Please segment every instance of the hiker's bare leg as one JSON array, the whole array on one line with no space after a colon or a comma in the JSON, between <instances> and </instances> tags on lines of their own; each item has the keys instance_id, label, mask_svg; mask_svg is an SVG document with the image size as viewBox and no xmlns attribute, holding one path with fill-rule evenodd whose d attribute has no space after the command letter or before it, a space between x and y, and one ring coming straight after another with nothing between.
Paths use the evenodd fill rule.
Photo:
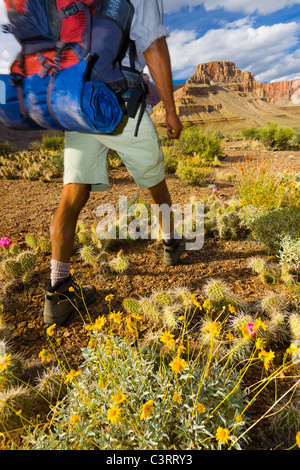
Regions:
<instances>
[{"instance_id":1,"label":"hiker's bare leg","mask_svg":"<svg viewBox=\"0 0 300 470\"><path fill-rule=\"evenodd\" d=\"M152 197L152 203L160 206L164 204L168 205L171 209L172 204L171 197L165 179L149 189ZM170 218L167 213L167 219L163 220L162 213L160 210L159 217L159 223L163 234L173 234L174 230L173 217L171 212ZM156 218L159 215L156 213Z\"/></svg>"},{"instance_id":2,"label":"hiker's bare leg","mask_svg":"<svg viewBox=\"0 0 300 470\"><path fill-rule=\"evenodd\" d=\"M52 220L50 231L52 247L52 259L66 263L69 263L72 253L75 231L78 218L80 212L88 200L91 187L89 184L66 184L63 189L60 202Z\"/></svg>"}]
</instances>

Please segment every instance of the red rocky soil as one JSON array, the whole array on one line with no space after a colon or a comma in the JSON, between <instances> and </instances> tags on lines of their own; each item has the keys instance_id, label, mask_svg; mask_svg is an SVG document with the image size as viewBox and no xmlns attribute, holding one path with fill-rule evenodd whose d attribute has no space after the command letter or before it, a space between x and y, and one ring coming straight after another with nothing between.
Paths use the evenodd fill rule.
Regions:
<instances>
[{"instance_id":1,"label":"red rocky soil","mask_svg":"<svg viewBox=\"0 0 300 470\"><path fill-rule=\"evenodd\" d=\"M166 267L163 263L161 246L155 242L139 241L121 245L130 264L128 269L122 274L108 273L103 274L85 264L74 255L73 266L80 281L85 273L90 272L89 282L93 282L98 291L97 300L89 309L92 320L107 312L106 295L113 294L112 307L116 310L122 310L122 299L132 296L136 297L150 295L154 290L169 289L179 285L188 287L198 298L203 299L202 289L205 282L211 278L222 278L234 292L246 299L256 301L271 290L284 294L289 301L295 304L299 299L285 285L271 285L263 284L259 277L249 269L248 264L250 258L257 255L268 256L262 245L254 241L247 240L229 241L207 238L202 249L184 254L179 265L175 267ZM26 249L25 235L29 233L38 237L49 237L49 227L52 215L58 204L62 187L62 180L45 183L38 181L10 180L0 180L1 205L0 210L0 237L8 237L22 248ZM41 350L48 347L43 316L43 298L50 271L50 255L40 255L34 274L31 287L20 293L13 293L6 301L3 315L11 336L10 341L29 363L39 362L38 354ZM184 204L190 202L190 197L194 195L199 200L203 200L204 195L210 195L213 187L218 187L217 196L227 202L235 193L235 184L220 176L220 172L230 174L237 161L247 155L258 158L262 155L271 157L275 153L263 151L243 142L229 142L225 144L224 157L219 168L214 170L202 187L184 185L177 177L168 177L168 185L174 203ZM147 201L151 202L147 191L140 191L135 185L130 175L124 167L111 170L111 187L107 192L92 194L80 217L87 227L98 223L96 209L101 203L110 202L117 207L119 195L128 196L138 194ZM76 367L81 363L81 348L87 344L87 333L83 327L81 318L77 315L71 318L65 327L57 327L56 336L62 340L62 347L69 361ZM269 444L266 438L268 431L262 424L253 430L251 448L268 448ZM276 158L286 157L300 172L300 151L276 152ZM267 402L272 403L272 390L258 401L256 410L264 411ZM109 255L114 257L121 246L117 246Z\"/></svg>"}]
</instances>

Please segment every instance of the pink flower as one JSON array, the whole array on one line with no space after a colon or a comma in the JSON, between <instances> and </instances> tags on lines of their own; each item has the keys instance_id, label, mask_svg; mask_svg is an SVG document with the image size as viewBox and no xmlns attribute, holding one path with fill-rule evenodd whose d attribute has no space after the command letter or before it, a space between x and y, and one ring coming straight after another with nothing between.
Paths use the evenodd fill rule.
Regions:
<instances>
[{"instance_id":1,"label":"pink flower","mask_svg":"<svg viewBox=\"0 0 300 470\"><path fill-rule=\"evenodd\" d=\"M10 239L6 237L2 238L0 240L0 246L2 246L4 248L8 247L10 244Z\"/></svg>"},{"instance_id":2,"label":"pink flower","mask_svg":"<svg viewBox=\"0 0 300 470\"><path fill-rule=\"evenodd\" d=\"M212 190L213 193L216 193L217 192L217 188L215 186Z\"/></svg>"},{"instance_id":3,"label":"pink flower","mask_svg":"<svg viewBox=\"0 0 300 470\"><path fill-rule=\"evenodd\" d=\"M255 337L256 336L256 332L253 327L254 327L254 324L252 323L248 323L247 325L247 329L249 334L251 337Z\"/></svg>"}]
</instances>

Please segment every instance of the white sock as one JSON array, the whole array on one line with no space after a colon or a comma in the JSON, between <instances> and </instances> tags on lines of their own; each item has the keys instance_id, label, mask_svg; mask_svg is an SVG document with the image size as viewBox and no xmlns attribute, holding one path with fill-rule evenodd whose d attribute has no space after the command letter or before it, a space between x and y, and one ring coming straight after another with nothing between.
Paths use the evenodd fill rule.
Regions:
<instances>
[{"instance_id":1,"label":"white sock","mask_svg":"<svg viewBox=\"0 0 300 470\"><path fill-rule=\"evenodd\" d=\"M162 233L162 239L167 243L174 239L174 231L173 231L169 233Z\"/></svg>"},{"instance_id":2,"label":"white sock","mask_svg":"<svg viewBox=\"0 0 300 470\"><path fill-rule=\"evenodd\" d=\"M161 225L162 239L166 242L167 242L171 241L174 237L174 230L169 230L171 229L170 224L171 226L170 219L170 212L168 209L165 213L162 209L161 211L161 206L154 204L152 207L156 220L159 222L159 221L161 217Z\"/></svg>"},{"instance_id":3,"label":"white sock","mask_svg":"<svg viewBox=\"0 0 300 470\"><path fill-rule=\"evenodd\" d=\"M51 283L52 287L58 282L66 278L70 275L71 263L66 263L59 261L55 260L51 260Z\"/></svg>"}]
</instances>

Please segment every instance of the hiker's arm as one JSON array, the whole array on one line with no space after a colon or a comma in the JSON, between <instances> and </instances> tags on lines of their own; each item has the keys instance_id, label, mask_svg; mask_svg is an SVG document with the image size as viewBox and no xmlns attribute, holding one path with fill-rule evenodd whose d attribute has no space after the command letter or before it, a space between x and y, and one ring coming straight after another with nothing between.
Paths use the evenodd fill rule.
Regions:
<instances>
[{"instance_id":1,"label":"hiker's arm","mask_svg":"<svg viewBox=\"0 0 300 470\"><path fill-rule=\"evenodd\" d=\"M155 84L161 99L165 107L166 113L167 134L169 138L176 139L179 137L182 129L182 124L176 112L173 93L172 73L169 52L166 40L163 36L153 42L144 53L145 60L152 78Z\"/></svg>"}]
</instances>

